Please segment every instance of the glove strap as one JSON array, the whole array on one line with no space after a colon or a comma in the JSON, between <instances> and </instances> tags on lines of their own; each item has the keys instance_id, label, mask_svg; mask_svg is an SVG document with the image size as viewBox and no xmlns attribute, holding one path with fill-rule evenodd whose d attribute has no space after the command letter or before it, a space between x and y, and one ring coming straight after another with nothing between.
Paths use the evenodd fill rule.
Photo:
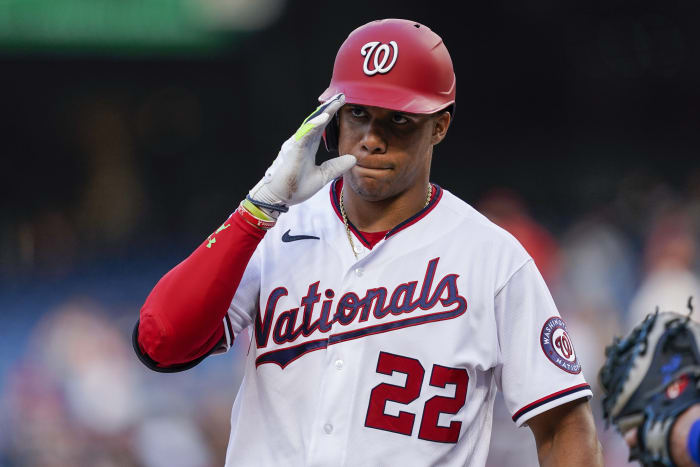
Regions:
<instances>
[{"instance_id":1,"label":"glove strap","mask_svg":"<svg viewBox=\"0 0 700 467\"><path fill-rule=\"evenodd\" d=\"M287 205L281 204L271 204L256 200L247 195L246 200L258 207L266 209L273 211L284 213L288 212L289 208Z\"/></svg>"}]
</instances>

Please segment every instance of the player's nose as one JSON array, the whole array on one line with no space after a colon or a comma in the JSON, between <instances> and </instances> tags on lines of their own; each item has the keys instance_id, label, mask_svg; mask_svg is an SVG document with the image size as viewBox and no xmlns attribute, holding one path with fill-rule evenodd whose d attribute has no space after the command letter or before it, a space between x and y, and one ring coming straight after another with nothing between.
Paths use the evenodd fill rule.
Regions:
<instances>
[{"instance_id":1,"label":"player's nose","mask_svg":"<svg viewBox=\"0 0 700 467\"><path fill-rule=\"evenodd\" d=\"M365 127L361 142L363 151L369 154L378 154L385 153L387 149L387 143L384 130L380 122L373 118Z\"/></svg>"}]
</instances>

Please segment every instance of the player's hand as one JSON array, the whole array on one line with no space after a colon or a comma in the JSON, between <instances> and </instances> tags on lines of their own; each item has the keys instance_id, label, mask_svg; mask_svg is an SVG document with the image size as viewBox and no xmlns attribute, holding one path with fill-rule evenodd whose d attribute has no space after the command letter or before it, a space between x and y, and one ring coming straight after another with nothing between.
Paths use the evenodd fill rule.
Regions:
<instances>
[{"instance_id":1,"label":"player's hand","mask_svg":"<svg viewBox=\"0 0 700 467\"><path fill-rule=\"evenodd\" d=\"M354 155L342 155L326 161L320 165L316 165L315 156L326 125L345 102L345 97L342 93L336 95L321 105L310 115L304 121L295 134L284 143L276 158L263 177L249 193L249 198L254 204L282 205L288 206L300 203L309 198L330 181L353 167L357 163Z\"/></svg>"}]
</instances>

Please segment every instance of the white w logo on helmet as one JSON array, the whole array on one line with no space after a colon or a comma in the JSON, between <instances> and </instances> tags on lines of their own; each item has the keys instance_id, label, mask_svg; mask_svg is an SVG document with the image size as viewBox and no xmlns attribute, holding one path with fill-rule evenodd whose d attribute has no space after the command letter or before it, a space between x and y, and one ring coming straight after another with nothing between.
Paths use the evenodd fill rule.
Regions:
<instances>
[{"instance_id":1,"label":"white w logo on helmet","mask_svg":"<svg viewBox=\"0 0 700 467\"><path fill-rule=\"evenodd\" d=\"M362 46L361 53L365 58L363 66L363 70L366 75L371 76L379 73L384 74L390 71L396 62L398 55L398 44L394 41L390 41L389 44L381 44L381 42L375 41L371 41ZM387 64L391 55L390 44L393 49L393 57L388 65ZM374 68L371 71L369 67L371 59Z\"/></svg>"}]
</instances>

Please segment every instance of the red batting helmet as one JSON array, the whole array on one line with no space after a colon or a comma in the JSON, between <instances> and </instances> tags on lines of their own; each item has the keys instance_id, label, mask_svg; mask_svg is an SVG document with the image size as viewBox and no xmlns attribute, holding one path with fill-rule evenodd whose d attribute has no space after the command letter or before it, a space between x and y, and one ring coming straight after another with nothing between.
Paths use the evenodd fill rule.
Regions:
<instances>
[{"instance_id":1,"label":"red batting helmet","mask_svg":"<svg viewBox=\"0 0 700 467\"><path fill-rule=\"evenodd\" d=\"M409 113L428 114L455 106L456 80L450 55L441 38L427 27L413 21L398 19L385 19L371 22L354 30L340 47L335 60L332 78L329 86L319 98L322 102L341 92L345 94L347 103L380 107ZM337 150L338 128L334 118L323 136L328 150Z\"/></svg>"}]
</instances>

